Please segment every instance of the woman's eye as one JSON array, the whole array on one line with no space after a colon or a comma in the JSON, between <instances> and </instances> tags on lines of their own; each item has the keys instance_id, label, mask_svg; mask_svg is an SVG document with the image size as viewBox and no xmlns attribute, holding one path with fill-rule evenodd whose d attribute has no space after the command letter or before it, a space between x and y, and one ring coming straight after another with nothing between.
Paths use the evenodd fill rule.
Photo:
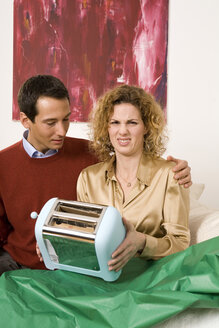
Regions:
<instances>
[{"instance_id":1,"label":"woman's eye","mask_svg":"<svg viewBox=\"0 0 219 328\"><path fill-rule=\"evenodd\" d=\"M137 122L135 121L131 121L129 122L128 123L128 124L135 125L137 125Z\"/></svg>"},{"instance_id":2,"label":"woman's eye","mask_svg":"<svg viewBox=\"0 0 219 328\"><path fill-rule=\"evenodd\" d=\"M116 125L120 123L117 121L113 121L109 123L112 125Z\"/></svg>"}]
</instances>

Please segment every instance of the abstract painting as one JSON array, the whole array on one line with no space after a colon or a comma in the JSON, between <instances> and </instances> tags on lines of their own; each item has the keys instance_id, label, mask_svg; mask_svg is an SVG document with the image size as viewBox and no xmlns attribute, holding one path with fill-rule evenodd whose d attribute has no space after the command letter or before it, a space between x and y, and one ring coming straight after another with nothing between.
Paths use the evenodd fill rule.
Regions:
<instances>
[{"instance_id":1,"label":"abstract painting","mask_svg":"<svg viewBox=\"0 0 219 328\"><path fill-rule=\"evenodd\" d=\"M71 121L86 122L90 111L99 96L110 88L123 83L138 85L153 94L166 112L167 90L167 57L168 35L168 0L39 0L35 1L23 0L14 0L14 38L13 95L13 119L19 119L19 111L17 103L17 94L22 83L29 77L39 74L49 74L54 75L61 79L69 90L71 105Z\"/></svg>"}]
</instances>

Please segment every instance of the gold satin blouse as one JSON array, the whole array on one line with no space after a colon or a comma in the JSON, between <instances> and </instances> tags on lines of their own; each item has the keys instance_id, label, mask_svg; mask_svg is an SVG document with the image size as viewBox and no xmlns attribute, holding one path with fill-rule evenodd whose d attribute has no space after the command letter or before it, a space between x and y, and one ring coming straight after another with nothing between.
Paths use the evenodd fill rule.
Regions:
<instances>
[{"instance_id":1,"label":"gold satin blouse","mask_svg":"<svg viewBox=\"0 0 219 328\"><path fill-rule=\"evenodd\" d=\"M137 174L137 182L123 203L123 192L116 178L115 171L115 156L109 162L102 162L88 167L83 170L79 176L77 184L77 196L79 201L87 202L116 207L122 216L134 224L136 230L146 235L146 244L141 256L145 258L158 259L173 253L183 250L189 246L190 236L188 225L189 207L189 190L179 185L173 176L172 168L175 164L160 158L156 159L152 159L143 154L139 166Z\"/></svg>"}]
</instances>

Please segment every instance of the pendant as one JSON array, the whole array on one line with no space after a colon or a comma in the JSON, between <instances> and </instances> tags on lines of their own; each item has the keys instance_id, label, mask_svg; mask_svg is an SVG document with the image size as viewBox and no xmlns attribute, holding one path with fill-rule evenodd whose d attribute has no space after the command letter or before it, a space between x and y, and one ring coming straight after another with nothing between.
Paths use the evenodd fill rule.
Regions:
<instances>
[{"instance_id":1,"label":"pendant","mask_svg":"<svg viewBox=\"0 0 219 328\"><path fill-rule=\"evenodd\" d=\"M129 181L127 184L127 187L131 187L131 183Z\"/></svg>"}]
</instances>

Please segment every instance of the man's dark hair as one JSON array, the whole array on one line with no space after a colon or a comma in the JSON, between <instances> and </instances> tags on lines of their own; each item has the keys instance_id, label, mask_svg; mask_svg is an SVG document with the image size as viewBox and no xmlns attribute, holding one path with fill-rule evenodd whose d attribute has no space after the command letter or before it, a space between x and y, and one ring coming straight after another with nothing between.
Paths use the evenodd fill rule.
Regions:
<instances>
[{"instance_id":1,"label":"man's dark hair","mask_svg":"<svg viewBox=\"0 0 219 328\"><path fill-rule=\"evenodd\" d=\"M41 97L49 97L58 99L62 99L67 98L70 103L69 95L68 91L64 84L57 78L53 76L49 75L38 75L30 78L24 82L19 91L18 96L18 104L21 112L24 112L29 119L33 122L35 121L35 116L38 114L36 106L37 100Z\"/></svg>"}]
</instances>

